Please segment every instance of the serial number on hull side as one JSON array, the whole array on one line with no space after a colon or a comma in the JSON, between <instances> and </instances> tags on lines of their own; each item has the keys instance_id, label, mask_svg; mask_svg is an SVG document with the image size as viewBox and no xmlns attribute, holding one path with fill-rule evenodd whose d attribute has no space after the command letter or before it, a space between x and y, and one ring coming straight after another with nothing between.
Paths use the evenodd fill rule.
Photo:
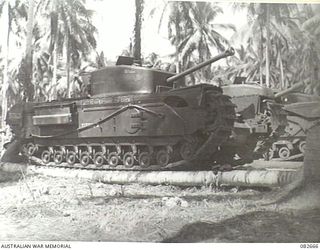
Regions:
<instances>
[{"instance_id":1,"label":"serial number on hull side","mask_svg":"<svg viewBox=\"0 0 320 250\"><path fill-rule=\"evenodd\" d=\"M80 127L82 128L85 127L92 125L94 123L81 123Z\"/></svg>"},{"instance_id":2,"label":"serial number on hull side","mask_svg":"<svg viewBox=\"0 0 320 250\"><path fill-rule=\"evenodd\" d=\"M127 103L131 102L131 98L127 96L121 96L117 97L113 97L112 99L92 99L84 100L82 101L82 105L99 105L103 104L118 103Z\"/></svg>"}]
</instances>

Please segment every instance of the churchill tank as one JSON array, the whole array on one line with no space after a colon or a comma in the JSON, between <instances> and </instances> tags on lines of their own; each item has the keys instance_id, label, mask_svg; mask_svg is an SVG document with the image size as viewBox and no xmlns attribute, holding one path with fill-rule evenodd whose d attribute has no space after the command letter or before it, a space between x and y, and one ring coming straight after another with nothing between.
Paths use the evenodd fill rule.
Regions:
<instances>
[{"instance_id":1,"label":"churchill tank","mask_svg":"<svg viewBox=\"0 0 320 250\"><path fill-rule=\"evenodd\" d=\"M84 98L58 100L47 102L33 102L16 104L9 111L7 115L7 121L13 132L14 138L8 151L42 161L42 164L56 166L76 166L82 168L111 169L124 170L158 170L178 166L188 166L192 163L203 164L210 164L215 161L210 157L229 137L233 128L235 117L235 106L228 96L224 95L221 88L205 83L183 88L185 76L205 66L234 54L234 50L231 48L205 62L178 74L134 65L133 59L128 57L119 57L116 65L93 71L86 76L87 81ZM10 161L10 157L5 155L2 160Z\"/></svg>"},{"instance_id":2,"label":"churchill tank","mask_svg":"<svg viewBox=\"0 0 320 250\"><path fill-rule=\"evenodd\" d=\"M244 77L239 77L239 79L236 78L235 83L232 85L223 86L223 92L232 98L232 102L236 105L236 118L233 131L230 137L222 146L220 150L215 153L222 163L228 162L232 165L238 165L252 162L253 160L261 158L263 155L268 154L270 148L284 132L287 122L286 112L283 109L283 105L275 100L275 96L272 89L258 85L254 83L246 82Z\"/></svg>"},{"instance_id":3,"label":"churchill tank","mask_svg":"<svg viewBox=\"0 0 320 250\"><path fill-rule=\"evenodd\" d=\"M319 96L311 95L298 92L296 91L304 87L304 83L298 83L287 89L282 91L277 92L275 95L276 100L284 105L283 109L287 112L286 114L288 123L285 129L285 131L276 142L275 141L269 151L270 158L278 159L283 160L302 160L305 152L306 142L306 134L308 126L308 121L306 118L302 119L295 111L289 112L285 107L303 107L306 103L315 102L319 102L320 98ZM307 117L307 113L305 113L305 117Z\"/></svg>"}]
</instances>

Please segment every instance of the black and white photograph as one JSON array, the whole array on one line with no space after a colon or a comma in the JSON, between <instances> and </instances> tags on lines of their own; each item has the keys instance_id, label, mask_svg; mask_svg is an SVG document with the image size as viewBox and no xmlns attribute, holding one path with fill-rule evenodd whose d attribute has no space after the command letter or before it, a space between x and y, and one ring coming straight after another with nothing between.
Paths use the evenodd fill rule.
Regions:
<instances>
[{"instance_id":1,"label":"black and white photograph","mask_svg":"<svg viewBox=\"0 0 320 250\"><path fill-rule=\"evenodd\" d=\"M320 236L320 2L264 2L135 0L0 0L0 249L43 248L76 249L83 244L88 248L107 249L109 243L140 243L137 247L210 247L229 246L237 242L244 248L257 245L247 243L284 243L293 249L319 249ZM203 244L168 244L164 243L207 243Z\"/></svg>"}]
</instances>

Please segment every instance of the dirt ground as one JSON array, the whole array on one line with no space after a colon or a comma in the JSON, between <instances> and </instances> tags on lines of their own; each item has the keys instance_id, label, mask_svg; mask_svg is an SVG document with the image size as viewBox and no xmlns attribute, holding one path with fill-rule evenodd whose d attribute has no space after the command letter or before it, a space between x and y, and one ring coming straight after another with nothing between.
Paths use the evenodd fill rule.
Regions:
<instances>
[{"instance_id":1,"label":"dirt ground","mask_svg":"<svg viewBox=\"0 0 320 250\"><path fill-rule=\"evenodd\" d=\"M185 188L166 186L150 186L134 184L130 185L111 185L84 180L76 179L57 178L39 175L25 176L21 174L0 172L0 241L20 240L53 241L98 241L177 242L320 242L320 218L319 193L315 190L311 190L297 197L281 203L265 205L282 191L278 188L272 189L252 189L226 188L214 189L207 187L197 188L193 187Z\"/></svg>"}]
</instances>

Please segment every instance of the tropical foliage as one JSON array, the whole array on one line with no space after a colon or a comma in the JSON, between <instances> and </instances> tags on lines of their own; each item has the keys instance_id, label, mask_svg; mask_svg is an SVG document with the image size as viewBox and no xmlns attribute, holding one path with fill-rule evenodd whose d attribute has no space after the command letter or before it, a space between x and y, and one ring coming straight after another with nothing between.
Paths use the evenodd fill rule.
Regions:
<instances>
[{"instance_id":1,"label":"tropical foliage","mask_svg":"<svg viewBox=\"0 0 320 250\"><path fill-rule=\"evenodd\" d=\"M216 21L218 16L223 14L223 10L219 4L204 2L166 2L160 11L159 27L166 26L169 41L175 49L169 60L163 61L161 55L152 53L144 58L141 48L142 26L145 14L143 0L135 0L135 21L132 25L134 32L133 37L127 39L133 43L127 53L148 66L175 72L181 71L207 59L231 46L236 47L236 56L229 58L225 65L207 67L190 77L189 85L204 81L209 82L231 83L236 76L247 76L248 80L275 88L286 88L301 81L305 83L305 93L320 94L319 74L320 50L319 40L320 36L320 15L319 6L315 5L250 3L234 4L235 11L247 11L247 25L241 29L235 30L234 26L227 23L221 24ZM7 44L0 51L16 49L21 55L20 57L4 58L2 53L2 69L6 61L8 65L7 81L9 85L6 95L9 103L24 100L48 100L60 97L73 97L79 89L79 74L90 68L104 67L106 63L103 51L96 52L97 43L95 35L97 31L92 21L95 12L88 9L85 0L0 0L0 15L8 14ZM230 41L223 36L225 29L235 33ZM8 13L2 13L6 3L8 7Z\"/></svg>"},{"instance_id":2,"label":"tropical foliage","mask_svg":"<svg viewBox=\"0 0 320 250\"><path fill-rule=\"evenodd\" d=\"M22 1L18 0L3 0L0 4L0 14L5 3L8 2L9 6L9 18L8 27L9 39L7 51L13 48L11 40L15 42L14 50L17 50L22 56L8 59L9 63L9 85L8 94L13 93L17 95L11 102L22 100L48 100L60 97L67 97L72 95L72 89L69 85L74 82L70 75L74 75L83 67L83 63L89 60L89 57L96 47L96 41L95 37L96 29L91 20L94 13L86 8L85 0L47 0L43 1L35 0Z\"/></svg>"},{"instance_id":3,"label":"tropical foliage","mask_svg":"<svg viewBox=\"0 0 320 250\"><path fill-rule=\"evenodd\" d=\"M85 0L47 0L39 2L36 15L41 15L42 22L47 23L47 29L40 31L39 38L37 42L38 46L37 69L37 78L39 83L43 82L43 77L47 77L52 84L53 89L47 89L53 96L54 86L58 84L64 81L66 91L63 94L64 97L70 96L70 90L69 86L70 80L70 70L79 68L82 60L87 60L88 55L96 48L96 40L94 36L96 29L91 21L93 12L85 7ZM57 72L62 65L64 65L65 73ZM40 91L44 89L45 86L40 86ZM43 50L44 44L47 49Z\"/></svg>"},{"instance_id":4,"label":"tropical foliage","mask_svg":"<svg viewBox=\"0 0 320 250\"><path fill-rule=\"evenodd\" d=\"M319 70L318 70L320 50L317 41L319 34L317 36L317 31L319 23L319 14L315 10L315 6L310 5L284 4L264 4L252 3L235 7L248 8L248 25L237 33L241 37L242 45L239 47L236 59L232 59L231 67L226 72L232 76L248 76L249 80L254 80L270 87L283 89L300 82L305 82L305 91L314 94L319 93Z\"/></svg>"},{"instance_id":5,"label":"tropical foliage","mask_svg":"<svg viewBox=\"0 0 320 250\"><path fill-rule=\"evenodd\" d=\"M177 71L178 72L187 68L191 67L194 63L198 63L211 58L213 53L223 51L230 45L228 40L218 32L222 29L230 29L235 30L235 26L228 24L221 24L215 23L215 19L218 15L223 13L222 8L212 3L206 2L168 2L164 8L160 24L162 24L164 14L168 12L169 17L168 26L168 37L170 40L171 44L175 46L176 50L174 55ZM202 70L198 76L199 79L208 80L212 79L210 67L207 67Z\"/></svg>"}]
</instances>

